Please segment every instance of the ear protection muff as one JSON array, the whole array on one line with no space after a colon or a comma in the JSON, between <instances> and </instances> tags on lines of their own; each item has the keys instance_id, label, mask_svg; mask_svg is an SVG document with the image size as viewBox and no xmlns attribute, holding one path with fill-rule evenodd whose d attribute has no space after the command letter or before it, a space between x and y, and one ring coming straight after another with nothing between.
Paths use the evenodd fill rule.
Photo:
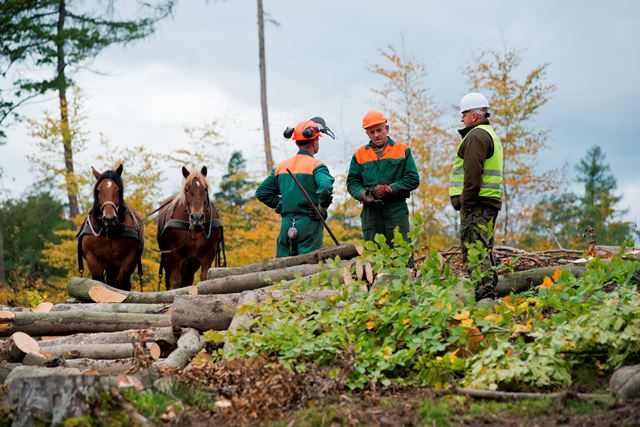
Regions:
<instances>
[{"instance_id":1,"label":"ear protection muff","mask_svg":"<svg viewBox=\"0 0 640 427\"><path fill-rule=\"evenodd\" d=\"M286 139L290 139L293 135L294 131L294 128L288 127L287 126L283 133L283 135Z\"/></svg>"},{"instance_id":2,"label":"ear protection muff","mask_svg":"<svg viewBox=\"0 0 640 427\"><path fill-rule=\"evenodd\" d=\"M305 138L311 138L318 134L318 129L316 128L308 127L303 130L302 135Z\"/></svg>"}]
</instances>

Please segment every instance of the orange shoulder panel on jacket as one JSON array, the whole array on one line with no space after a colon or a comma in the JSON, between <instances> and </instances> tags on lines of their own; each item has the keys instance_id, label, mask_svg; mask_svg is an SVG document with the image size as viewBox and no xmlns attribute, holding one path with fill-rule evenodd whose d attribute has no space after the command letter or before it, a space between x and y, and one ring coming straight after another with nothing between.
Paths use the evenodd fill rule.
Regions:
<instances>
[{"instance_id":1,"label":"orange shoulder panel on jacket","mask_svg":"<svg viewBox=\"0 0 640 427\"><path fill-rule=\"evenodd\" d=\"M280 163L276 168L275 175L283 174L287 174L287 167L293 174L307 174L312 175L314 170L318 165L322 163L321 161L310 156L298 154Z\"/></svg>"},{"instance_id":2,"label":"orange shoulder panel on jacket","mask_svg":"<svg viewBox=\"0 0 640 427\"><path fill-rule=\"evenodd\" d=\"M384 154L383 158L388 159L401 159L406 157L406 153L407 145L403 143L399 142L394 142L394 144L388 146Z\"/></svg>"},{"instance_id":3,"label":"orange shoulder panel on jacket","mask_svg":"<svg viewBox=\"0 0 640 427\"><path fill-rule=\"evenodd\" d=\"M358 164L363 164L369 162L378 160L374 150L366 146L362 146L357 150L355 154L356 160Z\"/></svg>"}]
</instances>

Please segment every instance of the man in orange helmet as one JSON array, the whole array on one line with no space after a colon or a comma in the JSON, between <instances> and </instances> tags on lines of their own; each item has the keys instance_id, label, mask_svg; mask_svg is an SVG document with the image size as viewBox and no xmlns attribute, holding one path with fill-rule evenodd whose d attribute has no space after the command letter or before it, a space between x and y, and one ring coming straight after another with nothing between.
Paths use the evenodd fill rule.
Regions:
<instances>
[{"instance_id":1,"label":"man in orange helmet","mask_svg":"<svg viewBox=\"0 0 640 427\"><path fill-rule=\"evenodd\" d=\"M262 202L282 215L281 226L276 245L276 257L282 257L307 253L322 247L323 237L323 226L310 205L287 171L288 168L295 176L325 219L332 200L333 184L334 180L325 164L313 157L319 150L319 137L324 133L335 139L335 136L320 116L297 123L295 128L287 127L284 132L285 138L294 140L299 149L296 155L278 164L256 190L256 197Z\"/></svg>"},{"instance_id":2,"label":"man in orange helmet","mask_svg":"<svg viewBox=\"0 0 640 427\"><path fill-rule=\"evenodd\" d=\"M363 235L365 240L374 240L375 234L383 234L391 245L395 228L399 226L399 230L406 240L409 229L409 214L406 201L411 192L419 186L419 175L410 149L406 144L395 141L389 137L389 127L386 117L379 111L368 111L363 119L362 126L370 140L368 144L359 148L352 158L347 179L347 189L351 196L364 204L361 215Z\"/></svg>"}]
</instances>

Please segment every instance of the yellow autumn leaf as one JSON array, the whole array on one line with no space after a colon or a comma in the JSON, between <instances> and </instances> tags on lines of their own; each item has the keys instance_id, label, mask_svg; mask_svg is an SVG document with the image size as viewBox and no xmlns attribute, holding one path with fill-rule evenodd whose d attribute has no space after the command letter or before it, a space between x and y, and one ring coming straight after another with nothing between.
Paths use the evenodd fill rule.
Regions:
<instances>
[{"instance_id":1,"label":"yellow autumn leaf","mask_svg":"<svg viewBox=\"0 0 640 427\"><path fill-rule=\"evenodd\" d=\"M365 325L368 330L375 328L376 324L375 320L375 316L371 315Z\"/></svg>"},{"instance_id":2,"label":"yellow autumn leaf","mask_svg":"<svg viewBox=\"0 0 640 427\"><path fill-rule=\"evenodd\" d=\"M464 327L468 328L472 327L473 323L473 319L465 319L461 321L461 325Z\"/></svg>"},{"instance_id":3,"label":"yellow autumn leaf","mask_svg":"<svg viewBox=\"0 0 640 427\"><path fill-rule=\"evenodd\" d=\"M559 268L555 270L552 276L554 281L557 282L560 278L562 273L562 269Z\"/></svg>"},{"instance_id":4,"label":"yellow autumn leaf","mask_svg":"<svg viewBox=\"0 0 640 427\"><path fill-rule=\"evenodd\" d=\"M497 323L498 323L502 322L503 318L503 316L499 314L493 313L492 313L482 318L485 320L490 321L494 321Z\"/></svg>"},{"instance_id":5,"label":"yellow autumn leaf","mask_svg":"<svg viewBox=\"0 0 640 427\"><path fill-rule=\"evenodd\" d=\"M469 318L470 314L470 312L468 311L464 311L462 312L457 314L453 316L453 319L460 320L464 320Z\"/></svg>"},{"instance_id":6,"label":"yellow autumn leaf","mask_svg":"<svg viewBox=\"0 0 640 427\"><path fill-rule=\"evenodd\" d=\"M411 319L405 319L400 322L404 325L407 325L411 323Z\"/></svg>"},{"instance_id":7,"label":"yellow autumn leaf","mask_svg":"<svg viewBox=\"0 0 640 427\"><path fill-rule=\"evenodd\" d=\"M391 347L389 346L385 346L384 349L383 353L384 355L384 359L388 359L392 354L393 351Z\"/></svg>"},{"instance_id":8,"label":"yellow autumn leaf","mask_svg":"<svg viewBox=\"0 0 640 427\"><path fill-rule=\"evenodd\" d=\"M448 303L444 306L449 310L453 309L452 308L452 305L449 303Z\"/></svg>"},{"instance_id":9,"label":"yellow autumn leaf","mask_svg":"<svg viewBox=\"0 0 640 427\"><path fill-rule=\"evenodd\" d=\"M525 310L529 305L529 301L524 301L518 305L518 309L521 310Z\"/></svg>"},{"instance_id":10,"label":"yellow autumn leaf","mask_svg":"<svg viewBox=\"0 0 640 427\"><path fill-rule=\"evenodd\" d=\"M385 295L381 297L377 302L377 304L382 305L386 302L388 301L388 297Z\"/></svg>"}]
</instances>

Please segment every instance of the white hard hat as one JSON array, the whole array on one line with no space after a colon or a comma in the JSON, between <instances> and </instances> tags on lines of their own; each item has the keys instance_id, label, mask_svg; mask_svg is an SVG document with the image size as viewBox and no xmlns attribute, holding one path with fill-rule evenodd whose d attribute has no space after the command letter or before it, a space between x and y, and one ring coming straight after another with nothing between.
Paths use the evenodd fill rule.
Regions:
<instances>
[{"instance_id":1,"label":"white hard hat","mask_svg":"<svg viewBox=\"0 0 640 427\"><path fill-rule=\"evenodd\" d=\"M487 99L483 94L476 92L471 92L462 97L460 104L460 113L474 109L483 108L489 108L489 103Z\"/></svg>"}]
</instances>

